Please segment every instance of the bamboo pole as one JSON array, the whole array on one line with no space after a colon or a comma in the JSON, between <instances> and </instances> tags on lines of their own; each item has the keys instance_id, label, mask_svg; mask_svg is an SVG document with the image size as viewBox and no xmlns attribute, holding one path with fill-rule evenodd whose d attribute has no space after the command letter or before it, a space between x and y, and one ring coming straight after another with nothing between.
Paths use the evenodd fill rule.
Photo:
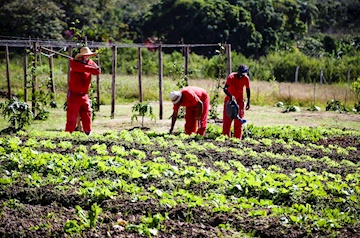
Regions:
<instances>
[{"instance_id":1,"label":"bamboo pole","mask_svg":"<svg viewBox=\"0 0 360 238\"><path fill-rule=\"evenodd\" d=\"M185 76L187 76L189 71L188 72L189 58L189 47L184 47L185 53L185 73L184 71Z\"/></svg>"},{"instance_id":2,"label":"bamboo pole","mask_svg":"<svg viewBox=\"0 0 360 238\"><path fill-rule=\"evenodd\" d=\"M100 98L101 94L100 89L100 76L99 73L96 77L97 89L97 111L100 111L100 100L101 102ZM100 56L98 53L97 58L97 64L100 69Z\"/></svg>"},{"instance_id":3,"label":"bamboo pole","mask_svg":"<svg viewBox=\"0 0 360 238\"><path fill-rule=\"evenodd\" d=\"M37 84L37 80L35 70L36 72L37 60L37 44L35 41L33 44L33 54L34 52L32 63L32 97L32 111L35 116L36 97L35 95Z\"/></svg>"},{"instance_id":4,"label":"bamboo pole","mask_svg":"<svg viewBox=\"0 0 360 238\"><path fill-rule=\"evenodd\" d=\"M49 74L51 85L51 90L53 95L52 98L54 101L55 103L56 101L56 93L55 89L54 74L53 63L54 65L53 56L54 55L50 55L49 60L49 64L50 70Z\"/></svg>"},{"instance_id":5,"label":"bamboo pole","mask_svg":"<svg viewBox=\"0 0 360 238\"><path fill-rule=\"evenodd\" d=\"M159 117L161 121L163 118L163 96L162 92L163 88L163 64L162 51L162 47L160 44L158 47L158 55L159 63L158 61L159 84Z\"/></svg>"},{"instance_id":6,"label":"bamboo pole","mask_svg":"<svg viewBox=\"0 0 360 238\"><path fill-rule=\"evenodd\" d=\"M25 48L24 55L24 60L23 64L24 70L24 101L27 102L28 98L27 89L27 85L28 69L28 58L27 51Z\"/></svg>"},{"instance_id":7,"label":"bamboo pole","mask_svg":"<svg viewBox=\"0 0 360 238\"><path fill-rule=\"evenodd\" d=\"M142 102L143 100L142 82L142 58L141 47L138 47L138 76L139 92L139 102Z\"/></svg>"},{"instance_id":8,"label":"bamboo pole","mask_svg":"<svg viewBox=\"0 0 360 238\"><path fill-rule=\"evenodd\" d=\"M300 66L298 66L296 67L295 78L295 83L299 82L298 81L298 74Z\"/></svg>"},{"instance_id":9,"label":"bamboo pole","mask_svg":"<svg viewBox=\"0 0 360 238\"><path fill-rule=\"evenodd\" d=\"M226 76L230 74L232 70L232 66L231 63L232 65L231 56L231 44L226 44Z\"/></svg>"},{"instance_id":10,"label":"bamboo pole","mask_svg":"<svg viewBox=\"0 0 360 238\"><path fill-rule=\"evenodd\" d=\"M11 90L10 73L9 66L10 62L9 57L9 49L7 44L6 46L5 54L6 58L6 74L7 80L8 94L8 98L10 101L11 97Z\"/></svg>"},{"instance_id":11,"label":"bamboo pole","mask_svg":"<svg viewBox=\"0 0 360 238\"><path fill-rule=\"evenodd\" d=\"M112 69L112 94L111 111L111 118L114 118L115 105L116 89L116 75L117 57L117 47L115 46L112 47L113 52Z\"/></svg>"},{"instance_id":12,"label":"bamboo pole","mask_svg":"<svg viewBox=\"0 0 360 238\"><path fill-rule=\"evenodd\" d=\"M69 59L68 64L67 78L68 84L70 80L70 61ZM72 46L69 46L68 49L68 53L67 57L70 57L71 59L72 53Z\"/></svg>"}]
</instances>

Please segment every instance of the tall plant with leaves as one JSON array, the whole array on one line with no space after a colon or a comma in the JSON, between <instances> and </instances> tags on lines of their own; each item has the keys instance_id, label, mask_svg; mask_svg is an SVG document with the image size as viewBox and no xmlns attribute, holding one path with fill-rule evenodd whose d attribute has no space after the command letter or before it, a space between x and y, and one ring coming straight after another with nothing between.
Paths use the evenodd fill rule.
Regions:
<instances>
[{"instance_id":1,"label":"tall plant with leaves","mask_svg":"<svg viewBox=\"0 0 360 238\"><path fill-rule=\"evenodd\" d=\"M171 74L172 72L172 79L173 81L177 81L176 85L180 91L183 87L189 86L188 79L188 78L184 71L184 67L182 66L179 67L175 62L173 65L173 70L170 71ZM184 118L185 116L185 108L183 107L182 106L179 110L178 114L178 118Z\"/></svg>"},{"instance_id":2,"label":"tall plant with leaves","mask_svg":"<svg viewBox=\"0 0 360 238\"><path fill-rule=\"evenodd\" d=\"M37 120L47 120L49 115L49 111L47 110L47 106L49 105L53 107L54 105L54 101L52 97L51 96L52 93L50 89L50 83L40 84L38 87L36 80L37 82L37 76L39 76L39 71L38 73L37 66L40 64L37 60L37 55L34 53L39 49L33 49L33 51L28 51L28 55L31 62L30 78L31 87L36 87L33 91L32 101L34 106L35 107L31 109L34 115L34 119Z\"/></svg>"},{"instance_id":3,"label":"tall plant with leaves","mask_svg":"<svg viewBox=\"0 0 360 238\"><path fill-rule=\"evenodd\" d=\"M132 107L133 116L132 114L131 121L133 122L135 118L137 122L138 120L139 115L142 119L141 124L143 128L144 126L144 118L147 116L149 116L151 120L156 120L156 118L153 112L152 106L147 103L139 102Z\"/></svg>"},{"instance_id":4,"label":"tall plant with leaves","mask_svg":"<svg viewBox=\"0 0 360 238\"><path fill-rule=\"evenodd\" d=\"M1 114L4 118L8 118L8 122L10 123L10 126L3 131L10 132L15 132L21 130L27 126L31 124L31 122L34 118L33 112L32 111L27 103L18 101L17 97L13 97L13 98L7 101L0 103L0 108Z\"/></svg>"},{"instance_id":5,"label":"tall plant with leaves","mask_svg":"<svg viewBox=\"0 0 360 238\"><path fill-rule=\"evenodd\" d=\"M215 83L215 87L212 91L212 95L210 101L210 105L211 109L209 111L209 118L213 119L217 119L219 114L217 111L220 99L219 94L220 96L220 89L222 89L221 81L223 73L223 69L225 61L225 56L224 58L225 52L225 47L221 44L219 44L219 48L216 52L218 59L218 77L214 79Z\"/></svg>"},{"instance_id":6,"label":"tall plant with leaves","mask_svg":"<svg viewBox=\"0 0 360 238\"><path fill-rule=\"evenodd\" d=\"M358 80L356 81L354 81L351 86L352 91L355 93L356 97L358 102L357 103L356 102L354 106L357 112L360 113L360 77L356 79Z\"/></svg>"}]
</instances>

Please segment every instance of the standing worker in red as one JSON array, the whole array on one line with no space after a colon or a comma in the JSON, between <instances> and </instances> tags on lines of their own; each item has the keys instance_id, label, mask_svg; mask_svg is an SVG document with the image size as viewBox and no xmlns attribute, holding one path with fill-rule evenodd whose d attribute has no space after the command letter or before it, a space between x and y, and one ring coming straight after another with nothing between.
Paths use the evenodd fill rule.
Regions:
<instances>
[{"instance_id":1,"label":"standing worker in red","mask_svg":"<svg viewBox=\"0 0 360 238\"><path fill-rule=\"evenodd\" d=\"M244 108L247 110L250 108L250 79L248 75L247 76L248 71L248 67L243 64L238 67L238 72L234 72L229 75L225 84L224 91L226 95L224 102L223 119L223 127L222 134L226 135L231 136L230 132L232 121L232 119L227 115L226 110L226 106L229 100L232 100L237 102L239 106L239 116L243 119L245 115ZM239 120L234 120L234 137L242 139L242 122ZM244 102L244 98L243 94L244 88L246 88L247 99L246 108Z\"/></svg>"},{"instance_id":2,"label":"standing worker in red","mask_svg":"<svg viewBox=\"0 0 360 238\"><path fill-rule=\"evenodd\" d=\"M189 135L192 133L196 133L200 135L204 136L206 131L207 121L208 114L210 102L210 98L207 92L203 88L192 86L188 86L179 91L174 91L170 92L170 98L173 103L173 112L172 117L171 128L169 132L171 134L178 116L178 111L181 105L186 107L185 114L185 133Z\"/></svg>"},{"instance_id":3,"label":"standing worker in red","mask_svg":"<svg viewBox=\"0 0 360 238\"><path fill-rule=\"evenodd\" d=\"M83 126L84 131L88 136L91 132L92 128L92 121L91 119L92 111L88 94L90 88L91 82L91 75L99 75L101 72L100 68L97 65L93 60L89 59L90 56L94 56L97 52L93 52L87 47L82 47L79 52L75 57L75 59L70 59L70 76L68 88L67 103L67 121L65 131L72 133L76 127L78 114L80 115Z\"/></svg>"}]
</instances>

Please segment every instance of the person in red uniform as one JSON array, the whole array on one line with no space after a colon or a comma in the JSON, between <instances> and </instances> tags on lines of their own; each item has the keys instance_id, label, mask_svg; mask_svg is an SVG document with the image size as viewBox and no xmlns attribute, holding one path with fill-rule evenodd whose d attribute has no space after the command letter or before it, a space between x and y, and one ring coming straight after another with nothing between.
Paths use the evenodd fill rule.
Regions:
<instances>
[{"instance_id":1,"label":"person in red uniform","mask_svg":"<svg viewBox=\"0 0 360 238\"><path fill-rule=\"evenodd\" d=\"M225 84L224 91L226 95L224 102L223 119L223 127L222 134L226 135L230 137L231 136L230 131L233 118L232 120L227 114L226 111L226 107L227 103L230 99L234 100L238 103L239 107L239 116L243 119L245 115L244 108L247 110L250 108L250 79L248 75L247 76L248 71L248 67L243 64L238 67L238 72L234 72L229 75ZM234 124L234 137L242 139L242 121L235 119ZM246 108L244 102L244 95L243 97L244 88L246 88L247 99Z\"/></svg>"},{"instance_id":2,"label":"person in red uniform","mask_svg":"<svg viewBox=\"0 0 360 238\"><path fill-rule=\"evenodd\" d=\"M88 135L91 133L92 127L92 122L91 117L92 111L88 94L90 88L91 82L91 75L97 75L101 73L100 69L94 61L88 57L92 56L98 53L92 51L87 47L82 47L79 52L75 57L75 59L70 59L70 77L68 85L67 106L67 119L65 131L72 133L76 128L77 120L78 116L80 115L84 132Z\"/></svg>"},{"instance_id":3,"label":"person in red uniform","mask_svg":"<svg viewBox=\"0 0 360 238\"><path fill-rule=\"evenodd\" d=\"M169 132L171 134L178 116L178 111L181 106L185 106L185 133L189 135L192 133L196 133L200 135L204 136L206 131L207 121L208 114L210 102L210 98L208 94L205 89L198 87L192 86L188 86L179 91L174 91L170 92L170 98L173 103L173 111L171 124L171 128Z\"/></svg>"}]
</instances>

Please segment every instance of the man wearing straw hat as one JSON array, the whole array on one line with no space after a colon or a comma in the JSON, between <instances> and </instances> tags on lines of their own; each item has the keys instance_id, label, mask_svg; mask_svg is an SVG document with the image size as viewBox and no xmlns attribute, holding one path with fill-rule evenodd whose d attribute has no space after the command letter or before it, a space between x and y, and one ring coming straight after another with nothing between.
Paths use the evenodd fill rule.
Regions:
<instances>
[{"instance_id":1,"label":"man wearing straw hat","mask_svg":"<svg viewBox=\"0 0 360 238\"><path fill-rule=\"evenodd\" d=\"M189 135L192 133L196 133L200 135L204 136L206 129L207 123L207 119L209 108L210 102L210 98L207 92L203 89L199 87L192 86L188 86L179 91L174 91L170 92L170 98L173 103L173 113L172 117L171 128L169 132L171 134L173 130L176 120L178 116L178 111L181 105L186 107L185 114L185 133Z\"/></svg>"},{"instance_id":2,"label":"man wearing straw hat","mask_svg":"<svg viewBox=\"0 0 360 238\"><path fill-rule=\"evenodd\" d=\"M91 117L92 111L88 93L91 83L91 75L97 75L101 73L100 69L94 61L88 58L97 54L96 52L92 52L88 47L82 47L79 53L75 55L75 59L70 59L70 77L68 86L67 103L67 119L65 131L72 133L76 128L77 120L79 114L82 122L83 130L87 135L90 135L92 128L92 122Z\"/></svg>"}]
</instances>

